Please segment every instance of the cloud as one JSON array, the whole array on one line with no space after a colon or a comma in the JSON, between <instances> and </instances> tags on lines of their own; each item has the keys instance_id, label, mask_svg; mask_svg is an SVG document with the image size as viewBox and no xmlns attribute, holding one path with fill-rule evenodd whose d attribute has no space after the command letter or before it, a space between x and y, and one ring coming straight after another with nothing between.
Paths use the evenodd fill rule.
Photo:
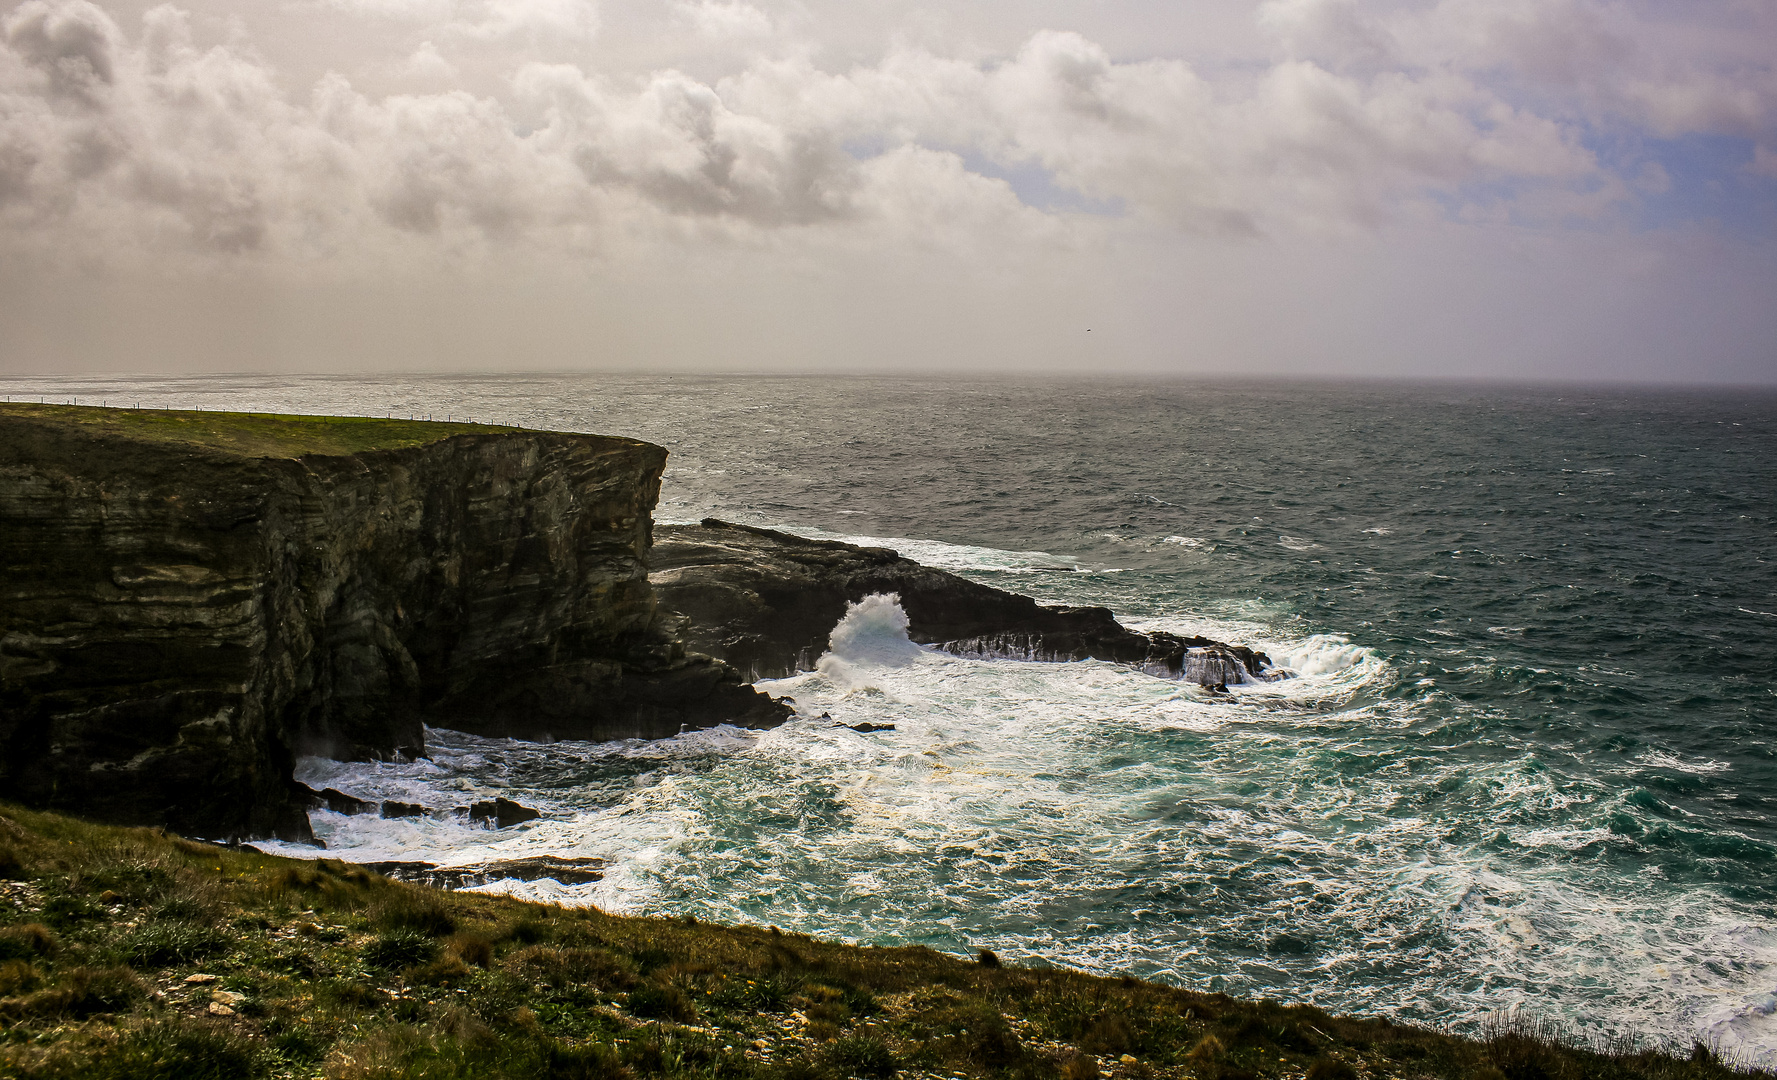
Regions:
<instances>
[{"instance_id":1,"label":"cloud","mask_svg":"<svg viewBox=\"0 0 1777 1080\"><path fill-rule=\"evenodd\" d=\"M703 37L719 39L754 38L768 36L775 30L771 17L753 5L737 0L699 0L695 3L680 1L676 6L679 16Z\"/></svg>"},{"instance_id":2,"label":"cloud","mask_svg":"<svg viewBox=\"0 0 1777 1080\"><path fill-rule=\"evenodd\" d=\"M1777 178L1777 152L1764 146L1755 146L1754 159L1750 166L1750 170L1757 175L1773 178Z\"/></svg>"},{"instance_id":3,"label":"cloud","mask_svg":"<svg viewBox=\"0 0 1777 1080\"><path fill-rule=\"evenodd\" d=\"M1658 18L1661 8L1598 0L1443 0L1427 10L1411 10L1398 18L1394 33L1412 43L1412 54L1422 62L1489 77L1487 81L1519 96L1536 95L1548 111L1580 116L1602 126L1639 129L1665 138L1704 132L1758 138L1777 131L1777 10L1767 5L1680 5L1681 18Z\"/></svg>"},{"instance_id":4,"label":"cloud","mask_svg":"<svg viewBox=\"0 0 1777 1080\"><path fill-rule=\"evenodd\" d=\"M443 56L432 41L426 40L409 55L398 69L400 74L407 77L431 81L448 81L460 75L460 70Z\"/></svg>"},{"instance_id":5,"label":"cloud","mask_svg":"<svg viewBox=\"0 0 1777 1080\"><path fill-rule=\"evenodd\" d=\"M69 3L54 5L38 0L29 0L9 15L4 24L7 43L22 62L42 74L49 97L91 105L99 103L116 78L114 55L119 45L117 28L105 13L89 3Z\"/></svg>"},{"instance_id":6,"label":"cloud","mask_svg":"<svg viewBox=\"0 0 1777 1080\"><path fill-rule=\"evenodd\" d=\"M1551 225L1581 217L1602 222L1675 183L1655 162L1603 162L1592 148L1600 131L1726 134L1776 146L1772 55L1735 44L1735 28L1694 25L1676 47L1660 48L1659 26L1595 0L1449 0L1374 11L1352 0L1268 0L1258 16L1279 52L1268 61L1208 76L1181 58L1119 59L1082 33L1036 30L1011 54L982 60L902 43L846 68L822 67L809 47L752 55L721 79L661 66L637 76L535 59L524 36L587 39L598 11L583 0L327 0L332 9L411 24L415 35L383 68L444 85L433 93L376 95L338 71L300 92L240 34L199 45L189 16L170 5L151 9L133 34L90 0L25 0L0 20L0 248L49 260L254 259L346 268L506 249L600 258L622 245L702 243L952 244L978 252L1113 236L1130 224L1205 236L1354 235L1428 220ZM757 39L774 29L766 12L737 0L703 0L674 10L708 36ZM1006 176L1033 171L1084 205L1121 208L1126 220L1072 221L1062 201L1029 207L1007 183L966 166ZM470 89L462 70L486 70L491 58L517 58L496 81ZM1748 178L1769 174L1770 150L1749 151ZM435 41L450 40L457 63L445 60Z\"/></svg>"},{"instance_id":7,"label":"cloud","mask_svg":"<svg viewBox=\"0 0 1777 1080\"><path fill-rule=\"evenodd\" d=\"M426 27L436 36L476 40L502 40L514 38L548 39L552 38L591 39L599 28L599 11L593 0L312 0L315 5L357 16L406 22Z\"/></svg>"},{"instance_id":8,"label":"cloud","mask_svg":"<svg viewBox=\"0 0 1777 1080\"><path fill-rule=\"evenodd\" d=\"M515 84L520 97L543 103L548 122L532 139L540 151L573 163L592 188L617 187L638 195L657 208L675 215L736 218L763 225L803 224L849 216L849 196L857 182L857 163L830 137L817 130L801 130L731 110L714 88L676 71L659 72L637 91L613 92L574 67L533 65L520 72Z\"/></svg>"},{"instance_id":9,"label":"cloud","mask_svg":"<svg viewBox=\"0 0 1777 1080\"><path fill-rule=\"evenodd\" d=\"M1400 63L1399 44L1380 20L1365 13L1354 0L1267 0L1260 7L1257 17L1261 26L1272 34L1290 58L1313 60L1337 68L1354 67L1377 69Z\"/></svg>"}]
</instances>

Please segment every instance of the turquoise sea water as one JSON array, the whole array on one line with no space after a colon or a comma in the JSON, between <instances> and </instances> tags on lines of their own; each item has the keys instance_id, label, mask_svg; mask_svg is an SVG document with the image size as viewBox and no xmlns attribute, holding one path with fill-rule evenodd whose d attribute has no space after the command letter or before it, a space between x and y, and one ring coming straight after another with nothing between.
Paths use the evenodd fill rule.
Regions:
<instances>
[{"instance_id":1,"label":"turquoise sea water","mask_svg":"<svg viewBox=\"0 0 1777 1080\"><path fill-rule=\"evenodd\" d=\"M525 895L780 926L875 943L910 942L1159 978L1463 1028L1518 1005L1588 1030L1716 1040L1730 1051L1777 1063L1777 394L1607 389L1186 382L510 376L461 378L0 381L12 395L211 408L444 415L645 437L672 450L657 521L717 517L869 542L1052 602L1104 603L1134 625L1198 632L1263 647L1303 677L1220 698L1112 665L960 660L903 645L887 601L858 611L821 670L771 685L814 716L896 723L896 732L862 735L807 717L766 735L725 728L658 743L534 745L433 732L434 759L400 766L304 762L305 777L363 795L454 806L462 791L502 792L550 812L534 827L501 836L454 822L374 821L315 814L316 827L344 857L468 860L490 849L606 856L613 872L597 886L507 885Z\"/></svg>"}]
</instances>

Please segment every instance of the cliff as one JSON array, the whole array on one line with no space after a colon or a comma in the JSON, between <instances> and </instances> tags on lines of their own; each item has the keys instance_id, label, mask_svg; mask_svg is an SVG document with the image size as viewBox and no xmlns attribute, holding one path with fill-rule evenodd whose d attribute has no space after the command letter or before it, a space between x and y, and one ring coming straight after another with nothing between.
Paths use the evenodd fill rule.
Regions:
<instances>
[{"instance_id":1,"label":"cliff","mask_svg":"<svg viewBox=\"0 0 1777 1080\"><path fill-rule=\"evenodd\" d=\"M665 450L623 438L405 421L5 405L0 407L0 796L110 821L159 824L202 836L307 835L306 793L288 780L297 752L371 758L423 751L423 724L528 738L656 737L721 722L779 723L788 711L742 684L729 666L687 652L660 632L644 565Z\"/></svg>"},{"instance_id":2,"label":"cliff","mask_svg":"<svg viewBox=\"0 0 1777 1080\"><path fill-rule=\"evenodd\" d=\"M1209 639L1127 630L1103 607L1046 607L1029 597L989 587L899 556L894 550L803 538L779 532L707 519L697 526L659 526L651 556L651 581L663 609L678 617L672 632L694 649L725 660L752 679L782 677L813 667L848 604L873 593L898 593L912 640L966 656L1044 661L1102 660L1141 667L1157 675L1213 686L1286 677L1262 652Z\"/></svg>"}]
</instances>

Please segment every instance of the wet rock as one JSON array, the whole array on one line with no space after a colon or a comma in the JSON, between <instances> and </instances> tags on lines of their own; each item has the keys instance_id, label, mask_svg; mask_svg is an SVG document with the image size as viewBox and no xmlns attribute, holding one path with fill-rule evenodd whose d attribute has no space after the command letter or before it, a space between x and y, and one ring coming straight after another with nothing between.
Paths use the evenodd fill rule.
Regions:
<instances>
[{"instance_id":1,"label":"wet rock","mask_svg":"<svg viewBox=\"0 0 1777 1080\"><path fill-rule=\"evenodd\" d=\"M540 812L503 797L498 797L494 800L478 801L469 807L469 817L472 823L489 824L496 828L503 829L542 817Z\"/></svg>"},{"instance_id":2,"label":"wet rock","mask_svg":"<svg viewBox=\"0 0 1777 1080\"><path fill-rule=\"evenodd\" d=\"M842 725L856 732L869 733L896 730L896 726L892 724L879 724L868 722L862 722L854 725Z\"/></svg>"},{"instance_id":3,"label":"wet rock","mask_svg":"<svg viewBox=\"0 0 1777 1080\"><path fill-rule=\"evenodd\" d=\"M441 867L432 863L415 861L367 863L367 868L395 879L441 888L456 889L474 887L500 880L533 881L551 879L565 885L583 884L603 880L604 860L595 858L568 858L545 855L463 866Z\"/></svg>"},{"instance_id":4,"label":"wet rock","mask_svg":"<svg viewBox=\"0 0 1777 1080\"><path fill-rule=\"evenodd\" d=\"M347 815L358 815L375 813L378 806L374 803L360 799L332 788L327 788L314 793L314 806L323 807L332 812Z\"/></svg>"},{"instance_id":5,"label":"wet rock","mask_svg":"<svg viewBox=\"0 0 1777 1080\"><path fill-rule=\"evenodd\" d=\"M998 590L906 559L889 549L802 538L780 532L707 519L697 526L659 526L650 556L650 580L676 634L691 649L721 658L753 679L785 677L812 668L848 605L874 593L896 593L909 619L909 638L962 656L1039 661L1102 660L1136 666L1157 675L1213 685L1267 680L1284 676L1262 652L1205 638L1132 631L1120 625L1106 607L1042 606L1030 597Z\"/></svg>"},{"instance_id":6,"label":"wet rock","mask_svg":"<svg viewBox=\"0 0 1777 1080\"><path fill-rule=\"evenodd\" d=\"M427 813L427 808L421 805L389 800L384 800L380 806L380 816L385 819L422 817Z\"/></svg>"}]
</instances>

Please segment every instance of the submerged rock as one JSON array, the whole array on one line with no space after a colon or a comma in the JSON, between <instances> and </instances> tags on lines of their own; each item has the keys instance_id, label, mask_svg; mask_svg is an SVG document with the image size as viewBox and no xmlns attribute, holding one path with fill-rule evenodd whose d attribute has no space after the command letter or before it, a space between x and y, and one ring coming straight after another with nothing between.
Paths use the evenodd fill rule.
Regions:
<instances>
[{"instance_id":1,"label":"submerged rock","mask_svg":"<svg viewBox=\"0 0 1777 1080\"><path fill-rule=\"evenodd\" d=\"M1102 660L1136 666L1157 675L1213 685L1285 678L1264 653L1206 638L1137 632L1121 626L1106 607L1042 606L1030 597L995 589L902 557L894 550L803 538L780 532L707 519L697 526L659 526L650 556L650 579L663 610L676 617L672 631L690 648L723 659L753 679L778 678L813 668L848 605L876 593L896 593L907 617L909 639L963 656L1040 661Z\"/></svg>"},{"instance_id":2,"label":"submerged rock","mask_svg":"<svg viewBox=\"0 0 1777 1080\"><path fill-rule=\"evenodd\" d=\"M311 807L316 808L324 807L331 812L347 815L359 815L377 812L377 804L350 795L330 787L314 793Z\"/></svg>"},{"instance_id":3,"label":"submerged rock","mask_svg":"<svg viewBox=\"0 0 1777 1080\"><path fill-rule=\"evenodd\" d=\"M503 797L498 797L492 800L479 801L469 806L469 817L472 823L491 825L496 828L502 829L540 818L541 812Z\"/></svg>"}]
</instances>

